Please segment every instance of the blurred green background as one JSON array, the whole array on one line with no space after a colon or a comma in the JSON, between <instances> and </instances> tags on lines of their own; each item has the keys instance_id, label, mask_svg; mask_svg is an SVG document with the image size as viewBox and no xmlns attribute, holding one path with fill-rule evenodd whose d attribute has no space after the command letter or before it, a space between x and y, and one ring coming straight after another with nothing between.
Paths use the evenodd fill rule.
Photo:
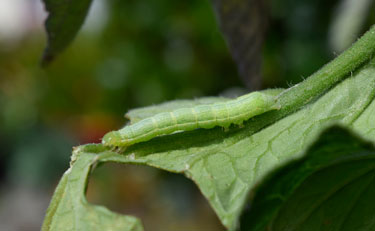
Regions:
<instances>
[{"instance_id":1,"label":"blurred green background","mask_svg":"<svg viewBox=\"0 0 375 231\"><path fill-rule=\"evenodd\" d=\"M95 0L87 21L73 44L46 69L39 68L40 58L46 42L42 24L45 15L39 0L3 0L0 4L0 230L39 230L52 193L61 175L68 168L72 147L91 142L100 142L100 138L108 131L120 128L126 122L123 116L127 110L176 99L221 95L237 95L247 92L237 73L237 68L216 23L215 16L209 1L137 0ZM351 0L337 1L315 0L273 0L267 2L269 23L263 50L263 88L276 87L287 87L302 80L334 57L348 42L343 42L341 47L335 47L348 32L349 43L375 22L373 3L361 14L350 14L350 8L340 7L344 2L361 3ZM194 185L183 177L140 166L105 165L94 172L88 188L88 200L94 203L103 204L116 211L136 215L143 219L146 230L224 230L205 200ZM353 24L339 25L344 19Z\"/></svg>"}]
</instances>

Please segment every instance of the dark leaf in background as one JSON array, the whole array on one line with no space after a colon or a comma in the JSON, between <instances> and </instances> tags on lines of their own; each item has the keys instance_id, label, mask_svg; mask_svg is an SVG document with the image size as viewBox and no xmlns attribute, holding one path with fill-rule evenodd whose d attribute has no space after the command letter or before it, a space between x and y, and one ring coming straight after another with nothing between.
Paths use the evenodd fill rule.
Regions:
<instances>
[{"instance_id":1,"label":"dark leaf in background","mask_svg":"<svg viewBox=\"0 0 375 231\"><path fill-rule=\"evenodd\" d=\"M255 195L250 205L241 216L241 230L261 231L265 230L289 231L306 230L312 231L319 230L374 230L375 226L375 150L373 144L365 142L341 127L334 127L325 131L320 138L308 151L304 158L286 165L275 172L255 191Z\"/></svg>"},{"instance_id":2,"label":"dark leaf in background","mask_svg":"<svg viewBox=\"0 0 375 231\"><path fill-rule=\"evenodd\" d=\"M266 7L263 0L212 0L218 19L222 31L226 39L232 55L238 66L239 72L246 86L252 90L259 89L261 85L261 53L267 21Z\"/></svg>"},{"instance_id":3,"label":"dark leaf in background","mask_svg":"<svg viewBox=\"0 0 375 231\"><path fill-rule=\"evenodd\" d=\"M74 38L81 27L84 21L90 7L92 0L44 0L46 10L49 14L45 24L48 40L48 44L44 52L42 60L42 64L45 65L52 61L55 57L55 56L66 48Z\"/></svg>"}]
</instances>

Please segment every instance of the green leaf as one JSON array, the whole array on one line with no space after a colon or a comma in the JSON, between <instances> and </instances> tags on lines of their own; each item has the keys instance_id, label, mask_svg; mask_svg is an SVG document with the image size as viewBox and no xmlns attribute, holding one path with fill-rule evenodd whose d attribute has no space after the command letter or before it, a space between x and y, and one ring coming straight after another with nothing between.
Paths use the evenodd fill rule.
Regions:
<instances>
[{"instance_id":1,"label":"green leaf","mask_svg":"<svg viewBox=\"0 0 375 231\"><path fill-rule=\"evenodd\" d=\"M281 231L286 230L290 231L301 230L317 231L324 230L375 230L375 150L372 143L365 142L353 135L345 129L338 127L334 127L325 131L314 145L310 147L305 156L299 160L289 163L275 172L257 189L248 209L243 214L241 218L241 230L259 231L264 230L270 231L274 230Z\"/></svg>"},{"instance_id":2,"label":"green leaf","mask_svg":"<svg viewBox=\"0 0 375 231\"><path fill-rule=\"evenodd\" d=\"M49 14L45 24L48 39L48 43L43 55L42 62L45 65L52 61L55 57L58 54L66 48L71 42L74 38L81 27L84 21L89 9L92 0L43 0L47 11Z\"/></svg>"},{"instance_id":3,"label":"green leaf","mask_svg":"<svg viewBox=\"0 0 375 231\"><path fill-rule=\"evenodd\" d=\"M77 148L75 152L80 154L74 163L64 174L55 192L47 212L42 229L42 231L52 230L67 231L75 230L76 231L94 231L113 230L136 231L142 231L143 227L138 219L130 216L124 216L112 212L105 208L106 207L92 205L87 202L85 196L85 191L90 170L97 161L99 161L99 156L91 153L81 153L80 148Z\"/></svg>"},{"instance_id":4,"label":"green leaf","mask_svg":"<svg viewBox=\"0 0 375 231\"><path fill-rule=\"evenodd\" d=\"M300 84L284 91L278 97L282 109L265 113L246 121L243 128L233 126L226 132L222 128L202 129L157 137L149 141L130 146L125 150L117 150L112 147L104 147L100 145L88 145L77 148L72 157L72 166L67 175L73 177L67 180L65 175L59 185L51 204L43 226L44 230L60 230L49 224L60 224L66 222L70 219L85 216L82 207L87 208L93 206L87 204L84 199L82 193L65 193L61 188L68 190L79 187L82 191L86 185L88 175L88 169L93 169L98 162L116 162L130 164L142 164L162 169L168 171L183 174L195 182L222 222L228 229L234 230L248 194L269 172L293 159L299 158L306 149L318 136L322 129L337 123L347 126L368 139L375 140L375 118L373 114L375 110L375 62L370 60L375 51L375 28L373 28L351 48ZM75 205L65 214L56 209L60 204L63 212L66 204ZM75 221L84 223L84 220L75 219ZM101 221L105 226L109 220ZM119 220L126 218L120 216Z\"/></svg>"}]
</instances>

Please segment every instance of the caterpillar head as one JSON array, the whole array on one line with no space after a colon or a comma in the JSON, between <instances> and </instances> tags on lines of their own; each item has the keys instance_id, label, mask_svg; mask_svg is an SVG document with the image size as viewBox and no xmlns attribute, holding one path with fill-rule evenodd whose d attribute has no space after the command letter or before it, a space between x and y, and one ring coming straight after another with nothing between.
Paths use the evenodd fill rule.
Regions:
<instances>
[{"instance_id":1,"label":"caterpillar head","mask_svg":"<svg viewBox=\"0 0 375 231\"><path fill-rule=\"evenodd\" d=\"M121 134L117 131L113 131L104 135L103 139L102 140L102 144L106 146L124 146L124 143L122 139Z\"/></svg>"}]
</instances>

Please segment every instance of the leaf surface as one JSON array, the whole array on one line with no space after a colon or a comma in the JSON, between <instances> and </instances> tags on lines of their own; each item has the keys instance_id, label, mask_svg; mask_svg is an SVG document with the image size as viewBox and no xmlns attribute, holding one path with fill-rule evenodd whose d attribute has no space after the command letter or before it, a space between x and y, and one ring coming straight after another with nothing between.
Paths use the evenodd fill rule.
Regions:
<instances>
[{"instance_id":1,"label":"leaf surface","mask_svg":"<svg viewBox=\"0 0 375 231\"><path fill-rule=\"evenodd\" d=\"M241 216L241 230L264 231L270 231L274 230L281 231L286 230L290 231L303 230L317 231L324 230L328 231L339 230L375 230L375 150L373 144L366 142L341 127L333 127L324 132L316 143L309 149L304 157L297 161L290 163L276 171L257 189L248 209Z\"/></svg>"},{"instance_id":2,"label":"leaf surface","mask_svg":"<svg viewBox=\"0 0 375 231\"><path fill-rule=\"evenodd\" d=\"M102 206L90 205L85 198L85 191L88 179L88 175L93 165L97 162L100 157L95 154L89 153L81 153L80 148L77 148L75 153L79 153L79 157L74 161L74 165L65 172L55 192L49 207L43 224L42 231L52 230L67 231L75 230L76 231L83 231L90 230L94 231L111 230L138 231L142 231L143 228L140 222L137 218L130 216L124 216L110 211L106 208Z\"/></svg>"}]
</instances>

